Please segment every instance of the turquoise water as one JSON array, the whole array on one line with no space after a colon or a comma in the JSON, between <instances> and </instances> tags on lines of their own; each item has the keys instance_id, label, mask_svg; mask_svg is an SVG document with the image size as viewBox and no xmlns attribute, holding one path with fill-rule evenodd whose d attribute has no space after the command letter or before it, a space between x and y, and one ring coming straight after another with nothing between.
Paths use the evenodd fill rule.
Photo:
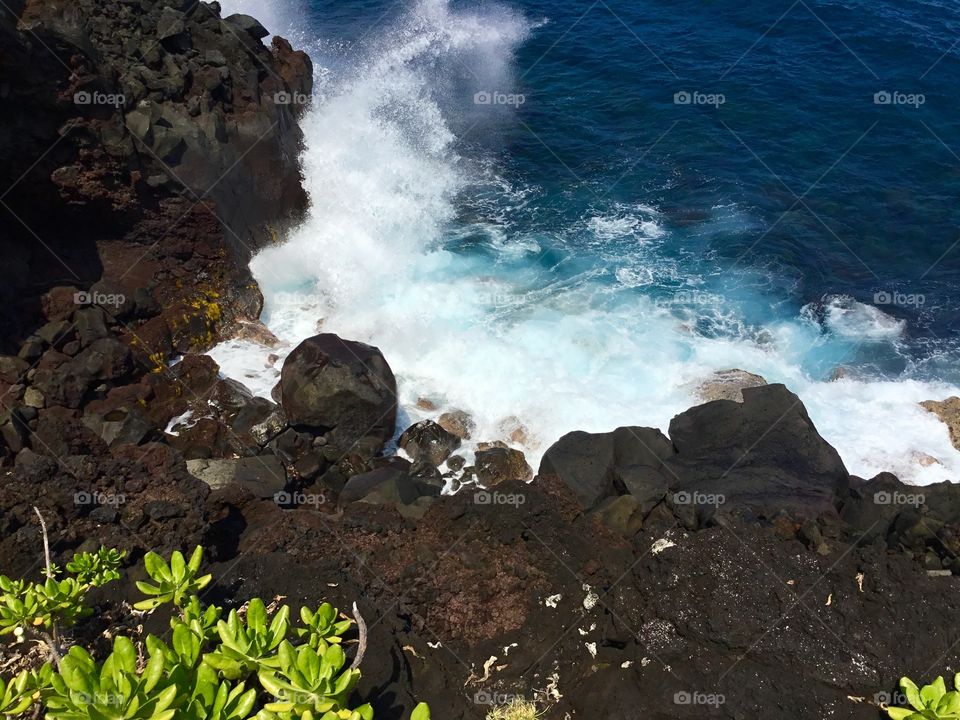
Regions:
<instances>
[{"instance_id":1,"label":"turquoise water","mask_svg":"<svg viewBox=\"0 0 960 720\"><path fill-rule=\"evenodd\" d=\"M266 320L290 344L322 328L380 345L398 373L408 419L421 417L416 400L469 408L490 440L524 424L531 457L569 429L605 430L625 423L661 426L694 401L697 382L712 371L739 366L791 386L853 471L866 474L889 468L919 482L957 478L960 460L941 425L915 403L957 393L960 258L960 104L953 86L960 70L960 6L933 2L628 2L311 2L298 5L230 2L308 48L317 67L317 94L303 123L307 142L302 164L313 204L309 221L289 233L286 246L263 253L252 266L268 297ZM264 392L275 378L258 349L236 343L217 351L222 364ZM920 467L916 453L931 455L943 464ZM841 365L848 380L828 382Z\"/></svg>"}]
</instances>

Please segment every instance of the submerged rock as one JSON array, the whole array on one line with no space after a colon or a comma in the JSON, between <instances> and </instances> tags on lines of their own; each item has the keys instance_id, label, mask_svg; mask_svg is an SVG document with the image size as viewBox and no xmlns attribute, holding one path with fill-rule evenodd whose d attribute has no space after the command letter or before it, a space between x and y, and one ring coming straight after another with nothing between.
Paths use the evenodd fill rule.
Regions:
<instances>
[{"instance_id":1,"label":"submerged rock","mask_svg":"<svg viewBox=\"0 0 960 720\"><path fill-rule=\"evenodd\" d=\"M470 415L464 411L457 409L441 414L436 422L444 429L462 440L470 439L476 428L476 424Z\"/></svg>"},{"instance_id":2,"label":"submerged rock","mask_svg":"<svg viewBox=\"0 0 960 720\"><path fill-rule=\"evenodd\" d=\"M742 389L766 385L767 381L762 376L739 369L730 369L716 372L697 387L697 394L699 398L706 402L717 400L730 400L743 403Z\"/></svg>"},{"instance_id":3,"label":"submerged rock","mask_svg":"<svg viewBox=\"0 0 960 720\"><path fill-rule=\"evenodd\" d=\"M951 441L956 448L960 451L960 397L951 397L941 401L936 401L932 400L921 402L920 405L930 412L938 416L943 423L946 424L949 430Z\"/></svg>"}]
</instances>

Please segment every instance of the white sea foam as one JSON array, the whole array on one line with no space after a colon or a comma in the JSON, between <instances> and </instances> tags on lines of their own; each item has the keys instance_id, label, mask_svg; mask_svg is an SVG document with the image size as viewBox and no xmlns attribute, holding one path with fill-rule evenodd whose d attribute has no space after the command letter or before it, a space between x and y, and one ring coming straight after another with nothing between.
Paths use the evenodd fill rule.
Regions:
<instances>
[{"instance_id":1,"label":"white sea foam","mask_svg":"<svg viewBox=\"0 0 960 720\"><path fill-rule=\"evenodd\" d=\"M917 406L918 401L960 393L956 387L916 382L823 381L824 376L865 341L894 343L903 331L902 323L871 306L832 299L792 320L747 323L743 309L769 301L739 294L739 289L684 276L675 262L655 252L656 244L668 242L662 218L652 206L615 207L583 219L576 231L590 231L603 263L581 266L569 253L546 271L539 262L546 247L562 247L566 238L515 233L507 216L492 212L474 222L456 222L457 194L479 184L525 210L537 192L497 178L487 158L461 157L448 116L476 113L453 88L454 67L471 67L476 89L512 90L510 54L530 29L513 11L493 5L454 12L444 0L423 0L344 75L330 79L323 98L303 120L307 148L302 163L311 200L310 218L281 245L261 252L251 266L266 296L265 322L286 344L277 350L237 341L221 345L212 353L225 371L267 397L280 367L266 361L321 329L380 346L398 377L404 423L432 415L415 410L417 399L428 396L444 410L458 406L475 416L478 440L501 439L519 419L528 429L526 452L534 467L545 447L570 430L605 431L627 424L667 428L671 417L696 403L692 389L710 372L738 366L785 384L801 397L822 435L837 447L851 471L867 477L887 468L912 481L960 480L960 458L941 423ZM924 467L912 457L918 451L937 458L943 464ZM479 242L484 252L456 252L458 242ZM605 250L613 239L629 252Z\"/></svg>"}]
</instances>

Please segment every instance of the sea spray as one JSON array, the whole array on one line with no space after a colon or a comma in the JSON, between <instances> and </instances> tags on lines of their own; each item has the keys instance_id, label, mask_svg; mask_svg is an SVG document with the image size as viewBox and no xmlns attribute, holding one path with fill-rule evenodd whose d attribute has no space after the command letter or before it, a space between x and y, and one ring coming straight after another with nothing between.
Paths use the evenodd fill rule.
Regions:
<instances>
[{"instance_id":1,"label":"sea spray","mask_svg":"<svg viewBox=\"0 0 960 720\"><path fill-rule=\"evenodd\" d=\"M335 57L321 93L302 122L307 141L302 164L311 207L308 219L280 245L260 252L251 266L266 296L265 320L286 345L277 351L245 342L224 343L212 353L225 371L267 396L280 366L265 359L269 353L286 354L299 340L323 330L380 346L397 375L404 423L430 415L415 408L422 397L444 410L462 407L476 418L478 440L504 439L522 426L523 447L534 467L546 446L569 430L605 431L624 424L667 428L672 417L696 402L695 387L714 370L740 367L785 384L800 396L823 436L837 447L851 471L866 476L889 469L920 483L960 477L960 455L951 447L945 426L916 403L959 392L947 384L889 381L869 376L828 383L832 368L857 358L864 346L895 355L903 325L876 308L832 297L792 318L771 317L768 300L740 281L744 275L719 275L706 255L681 264L666 249L672 239L669 219L650 203L600 205L567 227L541 227L537 178L515 178L494 140L517 108L475 102L477 92L521 93L512 70L512 56L533 25L505 6L456 11L444 0L418 2L387 30L372 35L355 54ZM703 233L753 222L736 208L723 208L702 222ZM920 465L916 452L939 458L943 465Z\"/></svg>"}]
</instances>

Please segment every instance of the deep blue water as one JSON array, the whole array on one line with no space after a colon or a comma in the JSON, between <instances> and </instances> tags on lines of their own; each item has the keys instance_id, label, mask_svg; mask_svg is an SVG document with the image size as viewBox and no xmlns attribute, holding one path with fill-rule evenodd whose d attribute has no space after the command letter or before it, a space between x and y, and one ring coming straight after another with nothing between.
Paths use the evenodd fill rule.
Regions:
<instances>
[{"instance_id":1,"label":"deep blue water","mask_svg":"<svg viewBox=\"0 0 960 720\"><path fill-rule=\"evenodd\" d=\"M898 354L865 348L859 361L878 364L885 372L957 377L952 356L960 335L960 103L960 4L948 2L825 1L772 2L619 0L543 2L527 0L510 4L532 21L545 20L518 49L514 62L516 86L491 90L524 94L509 123L471 128L472 110L450 122L469 155L471 142L497 149L503 173L516 183L537 185L536 213L513 212L511 232L566 233L588 213L640 203L657 208L669 240L661 250L674 276L655 273L654 291L685 290L690 274L710 288L752 298L737 309L745 322L762 322L772 312L794 316L826 295L845 294L909 322ZM308 17L323 36L359 46L405 8L392 2L314 2ZM723 105L675 104L679 92L723 95ZM476 68L462 67L463 91L476 90ZM903 93L903 104L876 104L878 92ZM538 262L555 264L558 256L547 252ZM461 201L467 214L476 209L468 196Z\"/></svg>"}]
</instances>

